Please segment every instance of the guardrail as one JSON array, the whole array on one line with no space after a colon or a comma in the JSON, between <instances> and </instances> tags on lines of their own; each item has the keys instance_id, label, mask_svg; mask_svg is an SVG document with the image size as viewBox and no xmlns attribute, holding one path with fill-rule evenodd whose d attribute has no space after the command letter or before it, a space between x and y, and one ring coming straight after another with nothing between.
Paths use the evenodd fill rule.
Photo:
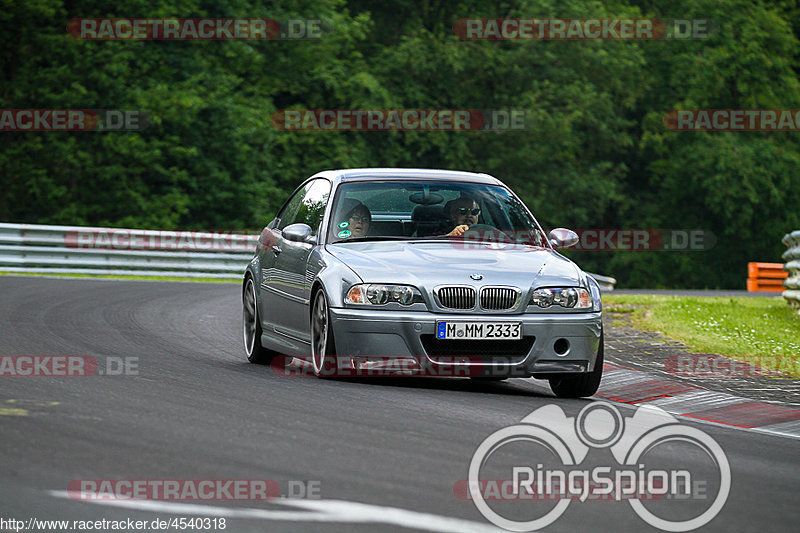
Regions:
<instances>
[{"instance_id":1,"label":"guardrail","mask_svg":"<svg viewBox=\"0 0 800 533\"><path fill-rule=\"evenodd\" d=\"M596 274L587 272L587 274L596 280L602 291L613 291L617 281L615 278Z\"/></svg>"},{"instance_id":2,"label":"guardrail","mask_svg":"<svg viewBox=\"0 0 800 533\"><path fill-rule=\"evenodd\" d=\"M9 272L34 273L145 276L157 276L240 279L248 262L252 257L259 235L222 232L173 231L0 223L0 271ZM613 290L616 278L587 273L597 280L602 290Z\"/></svg>"},{"instance_id":3,"label":"guardrail","mask_svg":"<svg viewBox=\"0 0 800 533\"><path fill-rule=\"evenodd\" d=\"M252 258L258 236L223 232L170 231L0 223L0 270L7 272L46 273L71 273L101 275L115 274L137 276L160 276L240 279L248 261Z\"/></svg>"},{"instance_id":4,"label":"guardrail","mask_svg":"<svg viewBox=\"0 0 800 533\"><path fill-rule=\"evenodd\" d=\"M783 283L785 289L782 294L790 306L800 311L800 229L784 236L781 242L787 246L787 251L781 256L785 263L783 269L788 272L788 277Z\"/></svg>"}]
</instances>

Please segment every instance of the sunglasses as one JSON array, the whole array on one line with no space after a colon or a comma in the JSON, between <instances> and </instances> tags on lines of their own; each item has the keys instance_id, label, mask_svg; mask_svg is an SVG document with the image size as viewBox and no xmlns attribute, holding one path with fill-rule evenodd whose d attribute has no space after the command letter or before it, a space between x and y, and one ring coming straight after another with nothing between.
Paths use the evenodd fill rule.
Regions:
<instances>
[{"instance_id":1,"label":"sunglasses","mask_svg":"<svg viewBox=\"0 0 800 533\"><path fill-rule=\"evenodd\" d=\"M371 218L370 216L364 215L353 215L349 217L351 220L358 221L370 222Z\"/></svg>"},{"instance_id":2,"label":"sunglasses","mask_svg":"<svg viewBox=\"0 0 800 533\"><path fill-rule=\"evenodd\" d=\"M460 215L464 215L471 214L471 215L476 216L480 214L481 210L480 208L474 208L470 209L468 208L462 207L456 209L456 213Z\"/></svg>"}]
</instances>

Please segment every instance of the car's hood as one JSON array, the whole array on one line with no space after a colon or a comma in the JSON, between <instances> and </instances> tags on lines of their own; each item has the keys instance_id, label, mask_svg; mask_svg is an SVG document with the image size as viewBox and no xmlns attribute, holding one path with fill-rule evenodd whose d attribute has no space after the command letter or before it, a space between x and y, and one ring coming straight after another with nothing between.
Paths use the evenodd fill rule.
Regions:
<instances>
[{"instance_id":1,"label":"car's hood","mask_svg":"<svg viewBox=\"0 0 800 533\"><path fill-rule=\"evenodd\" d=\"M374 241L327 245L326 250L353 270L366 282L379 283L398 283L430 288L442 284L511 285L524 289L532 286L579 286L582 272L575 264L552 250L537 247L516 245L510 246L469 243L468 248L458 241L411 241ZM483 276L478 282L470 278L472 274Z\"/></svg>"}]
</instances>

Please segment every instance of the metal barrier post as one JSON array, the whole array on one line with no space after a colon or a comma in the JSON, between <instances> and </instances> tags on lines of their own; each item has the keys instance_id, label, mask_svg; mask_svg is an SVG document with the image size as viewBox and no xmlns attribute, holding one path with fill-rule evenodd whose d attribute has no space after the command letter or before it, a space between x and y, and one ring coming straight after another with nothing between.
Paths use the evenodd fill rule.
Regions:
<instances>
[{"instance_id":1,"label":"metal barrier post","mask_svg":"<svg viewBox=\"0 0 800 533\"><path fill-rule=\"evenodd\" d=\"M787 250L782 256L785 263L783 269L788 272L788 277L783 284L785 289L782 294L790 306L797 309L800 313L800 229L782 237L782 243L787 246Z\"/></svg>"}]
</instances>

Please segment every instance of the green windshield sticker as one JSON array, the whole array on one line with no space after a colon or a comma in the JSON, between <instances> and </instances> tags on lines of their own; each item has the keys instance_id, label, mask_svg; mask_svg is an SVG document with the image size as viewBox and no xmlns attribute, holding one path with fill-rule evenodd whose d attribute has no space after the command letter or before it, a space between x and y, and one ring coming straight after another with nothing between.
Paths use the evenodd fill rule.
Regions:
<instances>
[{"instance_id":1,"label":"green windshield sticker","mask_svg":"<svg viewBox=\"0 0 800 533\"><path fill-rule=\"evenodd\" d=\"M346 238L350 236L351 235L351 231L347 230L342 230L344 231L341 231L336 235L340 238Z\"/></svg>"},{"instance_id":2,"label":"green windshield sticker","mask_svg":"<svg viewBox=\"0 0 800 533\"><path fill-rule=\"evenodd\" d=\"M338 226L340 228L346 228L349 226L349 222L347 221L342 221L344 222L340 222Z\"/></svg>"}]
</instances>

